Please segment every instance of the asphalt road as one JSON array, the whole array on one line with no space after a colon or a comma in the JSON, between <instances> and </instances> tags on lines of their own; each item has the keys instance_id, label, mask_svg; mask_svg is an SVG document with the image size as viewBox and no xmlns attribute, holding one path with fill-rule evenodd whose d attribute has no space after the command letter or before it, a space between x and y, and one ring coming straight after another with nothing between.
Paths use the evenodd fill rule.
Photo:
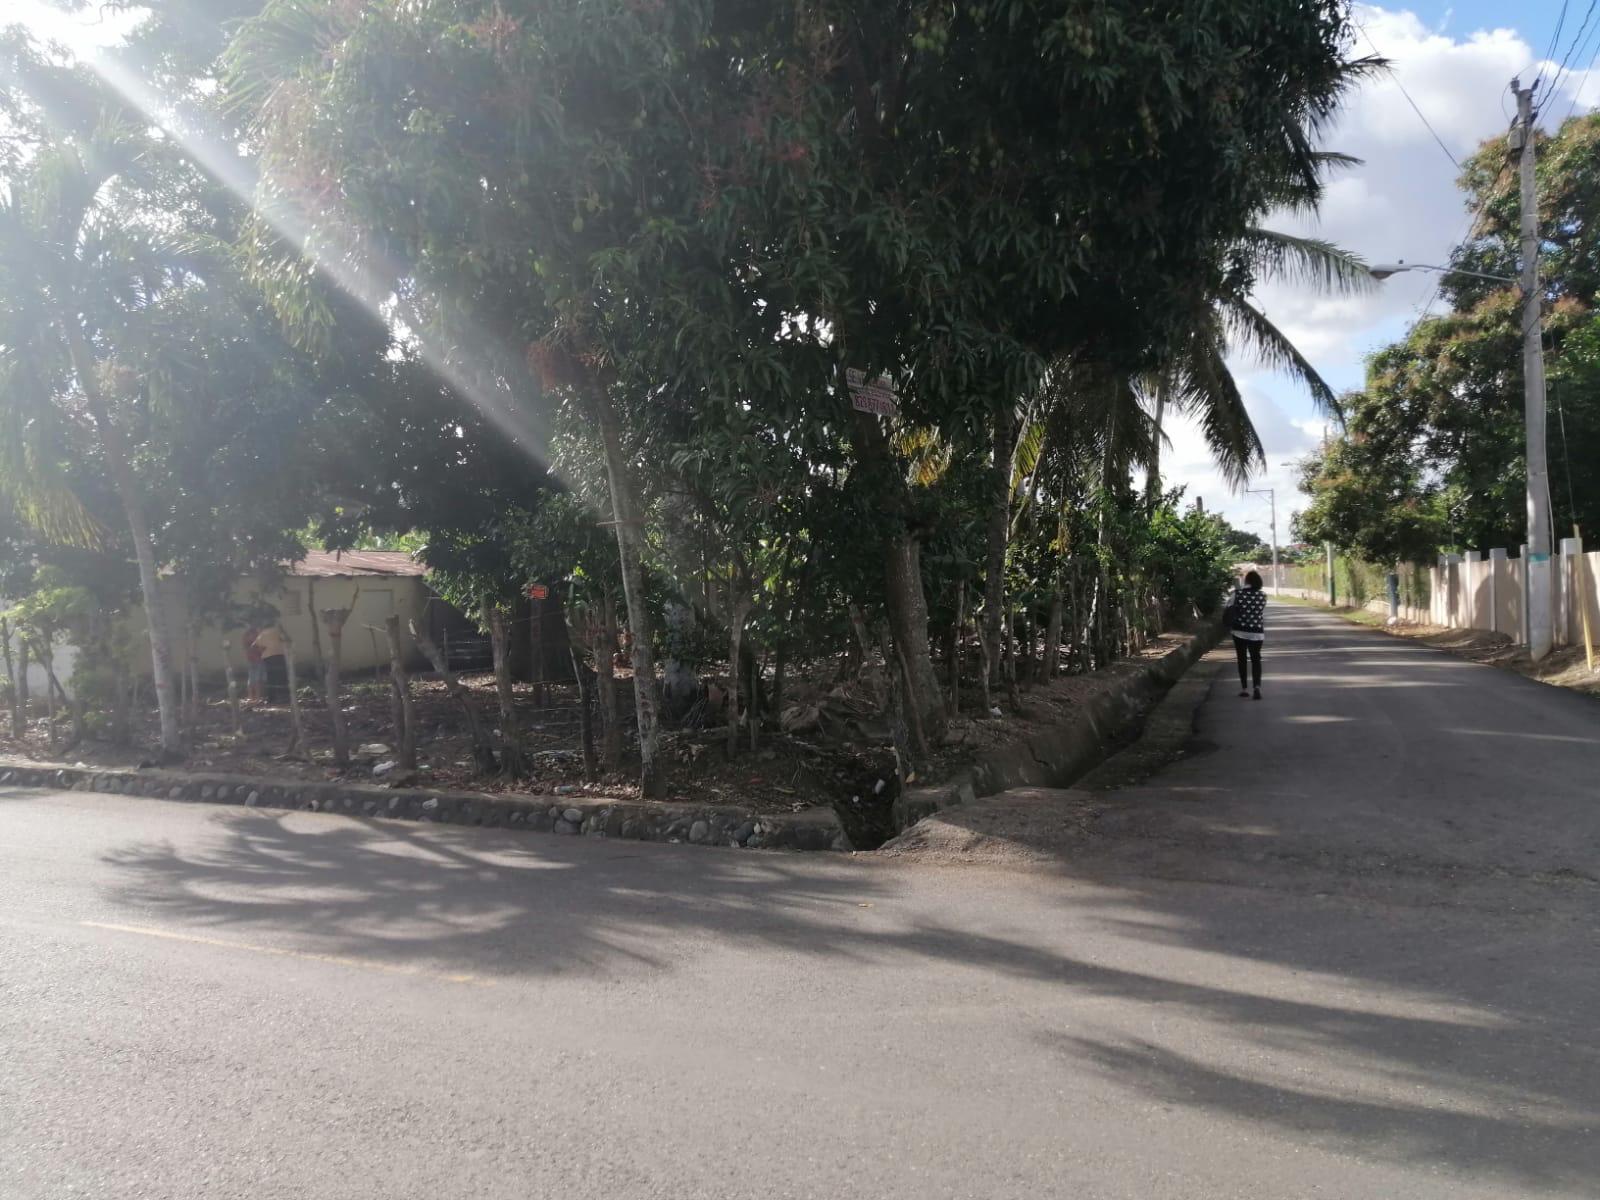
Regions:
<instances>
[{"instance_id":1,"label":"asphalt road","mask_svg":"<svg viewBox=\"0 0 1600 1200\"><path fill-rule=\"evenodd\" d=\"M298 1200L703 1197L1446 1198L1600 1195L1600 886L1600 710L1589 702L1305 612L1273 609L1265 702L1240 701L1220 685L1200 713L1202 752L1111 804L1077 853L1030 873L559 838L71 794L0 790L0 1196Z\"/></svg>"}]
</instances>

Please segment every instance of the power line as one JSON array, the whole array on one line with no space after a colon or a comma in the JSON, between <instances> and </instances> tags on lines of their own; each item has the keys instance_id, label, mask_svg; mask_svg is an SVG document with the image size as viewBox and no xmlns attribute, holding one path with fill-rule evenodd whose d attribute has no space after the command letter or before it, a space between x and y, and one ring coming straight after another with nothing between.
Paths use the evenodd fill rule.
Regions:
<instances>
[{"instance_id":1,"label":"power line","mask_svg":"<svg viewBox=\"0 0 1600 1200\"><path fill-rule=\"evenodd\" d=\"M1505 162L1501 167L1494 179L1485 191L1477 209L1469 220L1467 227L1462 236L1453 243L1452 250L1470 237L1481 219L1490 201L1494 198L1509 167L1509 162ZM1420 305L1414 310L1418 319L1424 319L1428 310L1436 300L1442 287L1443 280L1450 272L1442 272L1435 275L1432 289L1426 302Z\"/></svg>"},{"instance_id":2,"label":"power line","mask_svg":"<svg viewBox=\"0 0 1600 1200\"><path fill-rule=\"evenodd\" d=\"M1574 52L1578 50L1579 46L1587 41L1586 33L1595 12L1598 0L1591 0L1582 21L1575 33L1559 65L1555 76L1549 86L1547 94L1553 95L1558 92L1563 76L1568 73L1569 63L1573 60Z\"/></svg>"},{"instance_id":3,"label":"power line","mask_svg":"<svg viewBox=\"0 0 1600 1200\"><path fill-rule=\"evenodd\" d=\"M1562 120L1563 125L1571 118L1576 108L1581 95L1582 81L1576 87L1568 109ZM1584 73L1586 83L1588 74L1593 72L1597 61L1600 61L1600 44L1597 44L1595 52L1590 58L1589 64ZM1579 48L1578 53L1580 60L1589 40L1600 36L1600 24L1595 29L1585 40L1585 46Z\"/></svg>"},{"instance_id":4,"label":"power line","mask_svg":"<svg viewBox=\"0 0 1600 1200\"><path fill-rule=\"evenodd\" d=\"M1542 61L1553 61L1555 50L1559 44L1559 40L1564 24L1568 9L1568 0L1563 0L1556 26ZM1543 72L1535 78L1534 85L1536 89Z\"/></svg>"},{"instance_id":5,"label":"power line","mask_svg":"<svg viewBox=\"0 0 1600 1200\"><path fill-rule=\"evenodd\" d=\"M1390 76L1411 108L1458 172L1462 169L1462 165L1451 151L1401 82L1397 74L1391 71ZM1358 24L1358 28L1375 54L1381 59L1383 55L1364 27Z\"/></svg>"}]
</instances>

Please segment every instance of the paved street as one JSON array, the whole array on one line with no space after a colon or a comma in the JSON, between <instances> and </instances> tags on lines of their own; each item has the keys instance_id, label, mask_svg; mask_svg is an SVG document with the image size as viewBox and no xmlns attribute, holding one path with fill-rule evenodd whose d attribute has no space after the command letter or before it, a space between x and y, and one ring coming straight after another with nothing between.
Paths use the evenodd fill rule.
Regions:
<instances>
[{"instance_id":1,"label":"paved street","mask_svg":"<svg viewBox=\"0 0 1600 1200\"><path fill-rule=\"evenodd\" d=\"M73 794L0 791L0 1196L286 1200L715 1197L1221 1198L1594 1197L1600 1184L1600 709L1591 702L1311 612L1271 608L1265 702L1239 701L1224 674L1199 715L1205 751L1121 795L1072 854L1033 872L556 838Z\"/></svg>"}]
</instances>

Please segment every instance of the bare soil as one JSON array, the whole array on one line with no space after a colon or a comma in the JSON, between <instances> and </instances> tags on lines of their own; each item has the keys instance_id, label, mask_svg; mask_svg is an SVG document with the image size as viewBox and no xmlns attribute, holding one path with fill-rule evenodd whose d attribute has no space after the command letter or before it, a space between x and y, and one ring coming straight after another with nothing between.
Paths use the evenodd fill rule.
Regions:
<instances>
[{"instance_id":1,"label":"bare soil","mask_svg":"<svg viewBox=\"0 0 1600 1200\"><path fill-rule=\"evenodd\" d=\"M516 716L533 771L525 780L476 772L463 710L439 682L423 675L412 680L419 729L417 776L374 775L374 768L394 758L387 679L347 680L344 712L354 759L347 769L332 763L331 720L320 692L302 686L300 705L311 755L287 759L291 722L288 705L241 705L241 733L234 734L227 701L212 693L205 697L197 727L188 732L188 766L215 772L289 780L362 780L448 789L639 799L631 682L625 675L616 682L627 749L618 770L584 780L577 689L571 684L545 684L543 704L532 685L516 685ZM740 729L738 751L729 757L726 723L663 729L660 748L670 801L742 806L761 812L792 812L832 804L895 774L891 727L882 680L870 669L859 678L840 683L828 663L826 671L791 675L783 700L785 730L761 728L752 751L748 724ZM917 783L939 782L990 749L1027 739L1070 720L1075 709L1186 640L1177 633L1159 636L1138 653L1092 673L1063 676L1019 689L1020 708L1012 712L1002 689L997 698L1007 711L998 719L980 711L975 680L963 682L963 711L951 721L947 743L911 777ZM58 715L56 749L38 701L23 738L15 739L0 713L0 755L43 761L66 761L90 766L125 767L151 761L158 730L153 709L140 712L132 746L91 739L70 747L69 721ZM498 735L499 718L492 673L460 676L482 721Z\"/></svg>"}]
</instances>

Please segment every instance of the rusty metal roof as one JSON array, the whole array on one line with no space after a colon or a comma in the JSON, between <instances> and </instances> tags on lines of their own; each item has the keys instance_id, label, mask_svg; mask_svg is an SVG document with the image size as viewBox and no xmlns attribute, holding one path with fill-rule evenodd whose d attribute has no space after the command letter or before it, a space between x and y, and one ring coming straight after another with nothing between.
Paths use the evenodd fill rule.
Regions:
<instances>
[{"instance_id":1,"label":"rusty metal roof","mask_svg":"<svg viewBox=\"0 0 1600 1200\"><path fill-rule=\"evenodd\" d=\"M289 566L289 575L300 577L358 577L385 576L420 577L426 574L427 568L403 551L347 551L341 552L309 551L303 559Z\"/></svg>"}]
</instances>

